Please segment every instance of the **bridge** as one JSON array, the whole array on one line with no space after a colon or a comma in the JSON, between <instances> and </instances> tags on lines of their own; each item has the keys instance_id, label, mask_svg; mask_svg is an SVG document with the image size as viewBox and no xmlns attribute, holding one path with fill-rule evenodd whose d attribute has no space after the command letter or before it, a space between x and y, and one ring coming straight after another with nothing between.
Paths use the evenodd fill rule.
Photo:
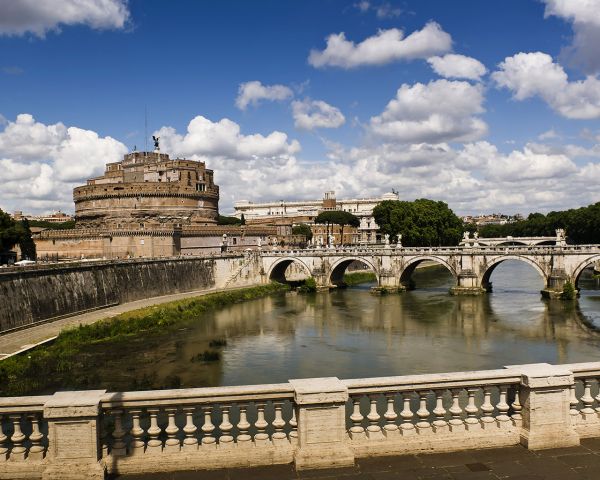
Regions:
<instances>
[{"instance_id":1,"label":"bridge","mask_svg":"<svg viewBox=\"0 0 600 480\"><path fill-rule=\"evenodd\" d=\"M360 262L372 270L377 278L377 291L399 291L412 288L411 275L421 262L433 262L446 268L455 279L455 285L450 289L453 294L477 295L491 290L490 277L495 268L504 261L515 260L529 264L539 273L544 282L543 295L551 298L559 296L566 282L571 282L576 288L582 271L600 260L600 245L494 246L470 246L417 248L397 247L389 245L382 248L355 248L260 251L261 274L263 282L274 281L286 282L285 271L292 263L305 271L307 276L313 276L319 289L332 288L343 285L344 272L352 262Z\"/></svg>"}]
</instances>

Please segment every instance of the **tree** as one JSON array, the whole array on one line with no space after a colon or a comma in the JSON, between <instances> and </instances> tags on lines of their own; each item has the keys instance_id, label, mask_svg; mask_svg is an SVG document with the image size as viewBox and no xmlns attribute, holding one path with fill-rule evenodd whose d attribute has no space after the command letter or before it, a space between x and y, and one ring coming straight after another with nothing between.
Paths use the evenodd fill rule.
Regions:
<instances>
[{"instance_id":1,"label":"tree","mask_svg":"<svg viewBox=\"0 0 600 480\"><path fill-rule=\"evenodd\" d=\"M329 224L336 224L340 226L341 234L340 243L343 243L343 238L344 228L346 225L351 226L356 228L360 225L360 221L358 217L349 212L338 210L330 210L319 213L313 222L317 223L324 223L327 225L328 239L329 243Z\"/></svg>"},{"instance_id":2,"label":"tree","mask_svg":"<svg viewBox=\"0 0 600 480\"><path fill-rule=\"evenodd\" d=\"M241 220L236 217L230 216L225 216L219 215L217 219L217 224L220 225L241 225Z\"/></svg>"},{"instance_id":3,"label":"tree","mask_svg":"<svg viewBox=\"0 0 600 480\"><path fill-rule=\"evenodd\" d=\"M388 234L393 239L397 239L398 235L402 233L402 244L406 246L430 246L457 245L461 239L464 229L463 223L444 202L425 199L418 199L412 202L406 201L386 200L377 205L373 211L374 219L379 226L382 234Z\"/></svg>"},{"instance_id":4,"label":"tree","mask_svg":"<svg viewBox=\"0 0 600 480\"><path fill-rule=\"evenodd\" d=\"M246 223L245 217L243 213L242 214L240 220L240 224L243 225L247 224Z\"/></svg>"},{"instance_id":5,"label":"tree","mask_svg":"<svg viewBox=\"0 0 600 480\"><path fill-rule=\"evenodd\" d=\"M21 252L21 257L25 259L32 260L36 260L36 247L31 235L31 232L28 220L26 218L21 221L22 234L19 241L19 244Z\"/></svg>"},{"instance_id":6,"label":"tree","mask_svg":"<svg viewBox=\"0 0 600 480\"><path fill-rule=\"evenodd\" d=\"M21 255L23 258L34 259L36 258L35 244L32 238L28 221L26 219L21 222L17 222L8 214L0 210L0 252L6 252L19 243L21 250Z\"/></svg>"},{"instance_id":7,"label":"tree","mask_svg":"<svg viewBox=\"0 0 600 480\"><path fill-rule=\"evenodd\" d=\"M292 234L295 235L301 235L305 236L306 240L309 241L311 240L313 235L310 226L306 224L300 224L292 227Z\"/></svg>"}]
</instances>

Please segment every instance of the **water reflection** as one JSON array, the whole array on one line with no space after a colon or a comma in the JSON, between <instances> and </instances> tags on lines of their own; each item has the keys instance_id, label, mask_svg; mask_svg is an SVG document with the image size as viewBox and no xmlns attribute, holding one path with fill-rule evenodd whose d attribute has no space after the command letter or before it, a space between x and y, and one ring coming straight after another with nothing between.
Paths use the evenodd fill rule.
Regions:
<instances>
[{"instance_id":1,"label":"water reflection","mask_svg":"<svg viewBox=\"0 0 600 480\"><path fill-rule=\"evenodd\" d=\"M347 378L497 368L505 365L538 362L561 363L600 360L600 335L593 328L600 323L600 294L597 280L588 275L580 280L581 298L578 303L543 301L539 293L544 284L535 269L521 262L510 261L502 264L493 273L494 292L480 297L452 297L447 294L453 280L443 267L418 270L414 274L418 289L398 295L371 296L368 285L309 296L289 294L238 304L206 315L194 325L165 337L139 340L131 343L125 351L106 359L99 374L102 387L113 389L150 388L161 386L209 386L283 382L293 378L328 376ZM191 362L192 357L211 348L209 341L226 337L227 345L221 349L221 360L213 363Z\"/></svg>"}]
</instances>

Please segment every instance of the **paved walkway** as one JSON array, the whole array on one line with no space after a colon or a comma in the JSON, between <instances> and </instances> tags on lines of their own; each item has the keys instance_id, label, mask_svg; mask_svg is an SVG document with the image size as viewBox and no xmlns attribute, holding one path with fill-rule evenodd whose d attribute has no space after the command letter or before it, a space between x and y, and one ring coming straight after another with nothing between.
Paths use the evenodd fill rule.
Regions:
<instances>
[{"instance_id":1,"label":"paved walkway","mask_svg":"<svg viewBox=\"0 0 600 480\"><path fill-rule=\"evenodd\" d=\"M133 310L187 298L201 296L219 291L239 290L240 286L234 288L218 289L214 288L155 297L121 304L108 308L104 308L46 323L10 333L0 335L0 360L32 348L38 345L53 340L64 329L81 325L90 324L102 319L113 317L122 313Z\"/></svg>"},{"instance_id":2,"label":"paved walkway","mask_svg":"<svg viewBox=\"0 0 600 480\"><path fill-rule=\"evenodd\" d=\"M519 446L513 447L439 454L429 454L374 458L358 460L356 466L352 468L296 472L291 465L287 465L246 469L232 469L165 474L117 476L117 480L280 480L303 479L324 480L436 480L440 479L471 480L491 479L522 480L600 480L600 439L582 440L582 446L533 452Z\"/></svg>"}]
</instances>

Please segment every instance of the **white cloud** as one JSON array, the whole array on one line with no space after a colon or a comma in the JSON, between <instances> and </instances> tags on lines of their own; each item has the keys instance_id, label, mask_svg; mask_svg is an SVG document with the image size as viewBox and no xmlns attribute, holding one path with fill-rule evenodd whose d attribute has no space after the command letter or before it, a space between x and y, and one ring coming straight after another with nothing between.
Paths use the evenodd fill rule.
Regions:
<instances>
[{"instance_id":1,"label":"white cloud","mask_svg":"<svg viewBox=\"0 0 600 480\"><path fill-rule=\"evenodd\" d=\"M413 85L404 84L398 89L396 98L389 102L382 114L371 118L370 129L375 135L389 141L404 143L437 143L449 141L469 141L478 139L487 133L487 124L476 116L484 112L483 103L484 99L482 85L473 85L467 82L461 81L435 80L427 84L417 83Z\"/></svg>"},{"instance_id":2,"label":"white cloud","mask_svg":"<svg viewBox=\"0 0 600 480\"><path fill-rule=\"evenodd\" d=\"M474 80L480 80L482 76L486 74L487 70L483 64L474 58L457 54L447 54L442 57L437 56L426 59L436 73L441 76L448 78L462 78Z\"/></svg>"},{"instance_id":3,"label":"white cloud","mask_svg":"<svg viewBox=\"0 0 600 480\"><path fill-rule=\"evenodd\" d=\"M317 68L331 66L346 68L352 68L369 65L382 65L400 60L407 60L419 58L426 58L447 52L451 49L452 40L449 34L443 31L439 24L429 21L422 30L416 31L405 37L403 31L395 28L387 30L383 30L357 44L351 41L347 40L344 33L332 34L326 40L327 46L324 51L311 50L308 61L311 65Z\"/></svg>"},{"instance_id":4,"label":"white cloud","mask_svg":"<svg viewBox=\"0 0 600 480\"><path fill-rule=\"evenodd\" d=\"M240 84L238 91L238 95L235 103L238 108L242 110L246 109L248 105L257 106L261 100L278 101L285 100L292 97L293 93L291 89L283 85L264 85L259 81L252 81Z\"/></svg>"},{"instance_id":5,"label":"white cloud","mask_svg":"<svg viewBox=\"0 0 600 480\"><path fill-rule=\"evenodd\" d=\"M569 81L566 73L560 65L554 62L550 56L541 52L533 53L520 53L506 59L499 64L499 70L493 73L492 77L499 86L507 88L513 92L513 97L518 100L522 100L535 96L540 97L562 116L573 119L589 119L600 118L600 80L592 75L580 81Z\"/></svg>"},{"instance_id":6,"label":"white cloud","mask_svg":"<svg viewBox=\"0 0 600 480\"><path fill-rule=\"evenodd\" d=\"M227 158L235 160L243 160L254 157L271 157L296 154L300 149L300 145L297 140L288 141L287 134L275 130L266 136L260 134L244 135L240 133L240 128L238 124L225 118L215 123L202 116L197 116L189 122L185 135L178 134L172 127L163 127L154 134L160 137L163 150L180 156L193 156L201 158Z\"/></svg>"},{"instance_id":7,"label":"white cloud","mask_svg":"<svg viewBox=\"0 0 600 480\"><path fill-rule=\"evenodd\" d=\"M561 137L554 129L551 129L546 131L539 135L538 134L538 139L541 140L550 140L557 139Z\"/></svg>"},{"instance_id":8,"label":"white cloud","mask_svg":"<svg viewBox=\"0 0 600 480\"><path fill-rule=\"evenodd\" d=\"M596 47L600 44L600 0L542 0L546 3L545 17L556 16L573 23L574 37L571 45L563 50L563 55L570 61L580 66L589 73L600 72L600 58Z\"/></svg>"},{"instance_id":9,"label":"white cloud","mask_svg":"<svg viewBox=\"0 0 600 480\"><path fill-rule=\"evenodd\" d=\"M61 25L70 25L83 24L95 29L122 29L127 23L130 16L126 0L0 0L0 35L22 35L28 32L43 38L47 32L59 30Z\"/></svg>"},{"instance_id":10,"label":"white cloud","mask_svg":"<svg viewBox=\"0 0 600 480\"><path fill-rule=\"evenodd\" d=\"M397 17L401 15L402 11L401 9L393 6L388 2L385 2L378 5L373 4L368 1L364 0L354 4L354 7L358 9L362 13L366 13L371 10L375 11L376 16L380 19L391 18Z\"/></svg>"},{"instance_id":11,"label":"white cloud","mask_svg":"<svg viewBox=\"0 0 600 480\"><path fill-rule=\"evenodd\" d=\"M95 132L74 127L67 127L61 123L49 125L38 122L29 114L21 114L13 121L9 121L0 133L0 185L2 208L30 211L34 209L46 211L52 208L60 208L69 212L73 209L72 190L75 186L84 183L86 179L103 173L106 163L119 160L127 151L125 145L110 137L101 137Z\"/></svg>"},{"instance_id":12,"label":"white cloud","mask_svg":"<svg viewBox=\"0 0 600 480\"><path fill-rule=\"evenodd\" d=\"M292 102L292 108L294 121L297 128L308 130L312 130L316 128L337 128L345 123L345 117L339 109L323 101L307 99L300 101L296 101Z\"/></svg>"}]
</instances>

